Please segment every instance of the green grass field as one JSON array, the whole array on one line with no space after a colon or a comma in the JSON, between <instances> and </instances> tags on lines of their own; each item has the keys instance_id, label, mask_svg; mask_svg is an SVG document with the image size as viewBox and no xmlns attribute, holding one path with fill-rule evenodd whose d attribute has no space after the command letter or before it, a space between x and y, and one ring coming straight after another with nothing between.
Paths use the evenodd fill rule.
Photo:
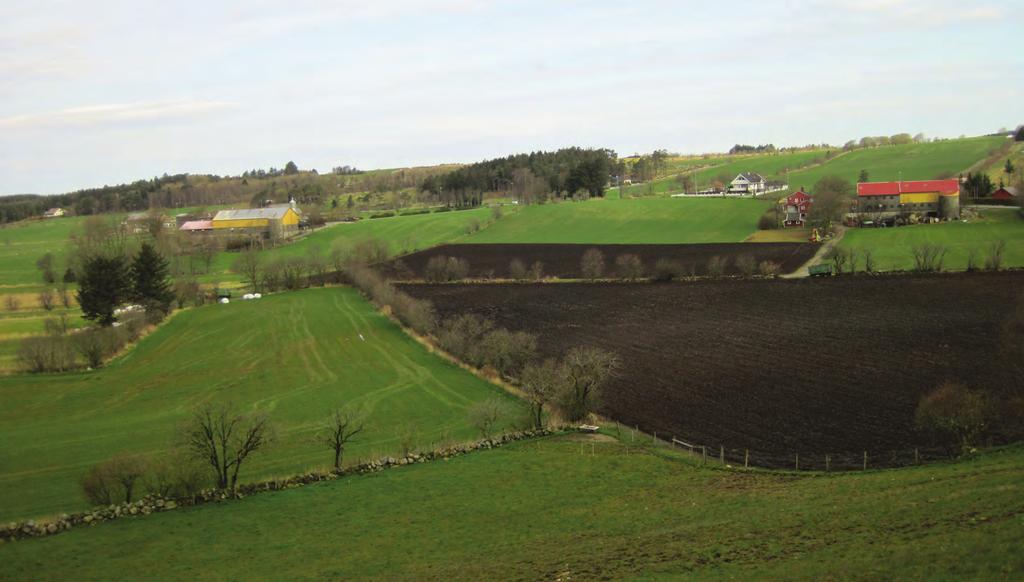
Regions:
<instances>
[{"instance_id":1,"label":"green grass field","mask_svg":"<svg viewBox=\"0 0 1024 582\"><path fill-rule=\"evenodd\" d=\"M1003 267L1024 267L1024 220L1015 209L988 209L983 211L981 219L968 222L956 222L888 228L866 228L848 229L840 243L840 248L861 251L870 250L876 264L876 270L908 270L914 267L912 251L914 246L928 243L942 245L948 250L943 267L948 270L965 270L970 249L976 250L980 268L991 244L999 240L1006 241ZM864 268L862 258L859 268Z\"/></svg>"},{"instance_id":2,"label":"green grass field","mask_svg":"<svg viewBox=\"0 0 1024 582\"><path fill-rule=\"evenodd\" d=\"M145 572L147 579L225 579L549 580L804 579L1014 579L1024 573L1024 495L1024 449L994 451L970 461L900 470L840 475L790 475L701 468L674 455L600 441L592 444L567 436L555 436L453 459L250 497L244 500L136 518L0 546L0 577L11 579L107 579L115 572Z\"/></svg>"},{"instance_id":3,"label":"green grass field","mask_svg":"<svg viewBox=\"0 0 1024 582\"><path fill-rule=\"evenodd\" d=\"M767 201L742 199L688 199L651 198L628 200L606 200L594 199L584 202L526 206L514 215L503 219L474 235L460 239L455 242L490 243L674 243L739 242L756 230L757 219L769 205Z\"/></svg>"},{"instance_id":4,"label":"green grass field","mask_svg":"<svg viewBox=\"0 0 1024 582\"><path fill-rule=\"evenodd\" d=\"M901 175L904 180L918 180L933 179L943 174L954 177L1001 146L1006 140L1001 137L978 137L930 143L912 144L853 150L820 166L801 171L792 172L789 176L790 190L797 190L802 186L809 192L819 179L827 175L839 176L855 184L861 170L868 170L870 181L897 181Z\"/></svg>"},{"instance_id":5,"label":"green grass field","mask_svg":"<svg viewBox=\"0 0 1024 582\"><path fill-rule=\"evenodd\" d=\"M309 467L327 465L331 460L328 451L316 448L309 439L333 408L348 403L363 405L371 412L365 437L351 449L352 456L396 451L398 425L415 424L422 445L438 441L446 431L456 438L469 438L474 432L465 414L472 403L505 393L490 384L429 353L349 288L323 288L269 296L258 301L211 305L179 313L117 361L99 371L54 375L22 375L0 378L0 520L49 514L84 507L76 482L88 468L120 451L155 454L171 446L176 427L195 406L205 401L231 401L244 410L257 408L269 411L278 431L278 442L243 472L249 477L295 473Z\"/></svg>"},{"instance_id":6,"label":"green grass field","mask_svg":"<svg viewBox=\"0 0 1024 582\"><path fill-rule=\"evenodd\" d=\"M41 285L40 275L36 265L37 260L48 252L52 252L61 266L69 236L74 232L81 229L87 217L65 217L56 219L23 221L3 226L0 230L0 263L3 275L0 281L0 293L15 291L36 291Z\"/></svg>"}]
</instances>

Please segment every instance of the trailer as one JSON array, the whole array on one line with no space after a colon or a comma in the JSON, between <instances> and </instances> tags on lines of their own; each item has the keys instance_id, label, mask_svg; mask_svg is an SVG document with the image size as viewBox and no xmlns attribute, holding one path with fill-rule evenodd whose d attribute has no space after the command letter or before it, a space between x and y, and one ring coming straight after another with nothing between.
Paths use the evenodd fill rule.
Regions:
<instances>
[{"instance_id":1,"label":"trailer","mask_svg":"<svg viewBox=\"0 0 1024 582\"><path fill-rule=\"evenodd\" d=\"M809 275L812 277L829 276L832 274L832 269L831 265L825 264L817 264L819 265L814 265L808 268Z\"/></svg>"}]
</instances>

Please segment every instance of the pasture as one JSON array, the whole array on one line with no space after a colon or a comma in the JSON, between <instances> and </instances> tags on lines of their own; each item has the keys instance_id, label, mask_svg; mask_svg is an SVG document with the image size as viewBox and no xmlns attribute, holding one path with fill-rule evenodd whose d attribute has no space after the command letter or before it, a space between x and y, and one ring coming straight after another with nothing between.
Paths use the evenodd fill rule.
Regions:
<instances>
[{"instance_id":1,"label":"pasture","mask_svg":"<svg viewBox=\"0 0 1024 582\"><path fill-rule=\"evenodd\" d=\"M792 172L789 176L790 190L795 191L802 186L810 192L815 183L824 176L836 175L856 185L860 171L865 169L869 174L869 181L894 181L899 179L908 180L921 180L934 179L940 176L954 177L1004 144L1005 137L978 137L927 143L898 145L854 150L837 157L822 165Z\"/></svg>"},{"instance_id":2,"label":"pasture","mask_svg":"<svg viewBox=\"0 0 1024 582\"><path fill-rule=\"evenodd\" d=\"M914 268L913 247L925 244L941 245L947 250L943 267L948 270L963 270L967 267L968 257L972 251L976 253L976 267L982 267L993 243L1003 240L1006 244L1003 267L1024 267L1024 220L1016 209L989 209L981 210L981 218L963 222L913 225L893 228L850 228L839 243L840 248L859 252L858 269L863 269L864 251L870 251L875 262L875 270L909 270Z\"/></svg>"},{"instance_id":3,"label":"pasture","mask_svg":"<svg viewBox=\"0 0 1024 582\"><path fill-rule=\"evenodd\" d=\"M331 463L330 453L315 446L310 438L335 407L351 404L365 407L369 414L366 433L349 451L350 457L397 451L399 430L411 433L423 445L449 438L466 439L475 433L467 418L467 407L490 397L506 398L503 392L475 376L432 355L350 289L324 288L268 296L258 301L210 305L178 313L123 356L98 371L59 374L0 377L0 475L0 520L57 513L86 506L77 482L88 468L121 451L157 456L174 444L176 426L199 404L209 401L232 401L240 410L267 410L277 428L277 442L242 471L245 478L290 474Z\"/></svg>"},{"instance_id":4,"label":"pasture","mask_svg":"<svg viewBox=\"0 0 1024 582\"><path fill-rule=\"evenodd\" d=\"M378 579L382 580L613 579L829 579L838 575L878 579L921 578L994 579L1018 577L1023 569L1020 482L1024 475L1024 452L1020 447L987 452L971 460L901 470L839 475L793 475L700 468L669 450L632 443L625 433L622 441L566 435L519 443L442 462L416 465L242 499L75 529L55 536L0 545L0 577L10 579L108 579L112 572L145 572L148 579Z\"/></svg>"},{"instance_id":5,"label":"pasture","mask_svg":"<svg viewBox=\"0 0 1024 582\"><path fill-rule=\"evenodd\" d=\"M669 244L741 242L756 229L757 220L770 203L762 200L744 199L689 199L649 198L629 200L613 200L593 199L583 202L568 202L527 206L475 234L456 241L476 244L497 243L542 243Z\"/></svg>"},{"instance_id":6,"label":"pasture","mask_svg":"<svg viewBox=\"0 0 1024 582\"><path fill-rule=\"evenodd\" d=\"M577 345L596 345L618 354L623 367L603 392L601 413L641 430L710 447L714 453L723 445L729 461L743 463L745 448L756 465L793 468L794 454L800 454L802 467L824 467L824 454L832 455L832 468L861 467L862 451L868 451L873 466L912 463L915 446L925 451L932 443L914 428L914 413L920 398L948 380L999 393L1024 394L1000 342L1001 332L1024 293L1024 272L783 280L718 280L665 284L413 284L401 286L410 295L432 301L441 316L470 312L492 319L498 326L537 334L540 357L558 357Z\"/></svg>"}]
</instances>

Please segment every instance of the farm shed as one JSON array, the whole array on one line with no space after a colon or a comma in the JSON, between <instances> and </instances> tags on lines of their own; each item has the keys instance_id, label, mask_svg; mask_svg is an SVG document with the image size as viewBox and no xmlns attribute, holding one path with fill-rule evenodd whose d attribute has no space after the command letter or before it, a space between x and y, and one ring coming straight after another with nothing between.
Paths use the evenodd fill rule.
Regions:
<instances>
[{"instance_id":1,"label":"farm shed","mask_svg":"<svg viewBox=\"0 0 1024 582\"><path fill-rule=\"evenodd\" d=\"M1009 202L1016 202L1018 199L1018 190L1014 187L1005 186L998 189L992 194L992 199Z\"/></svg>"},{"instance_id":2,"label":"farm shed","mask_svg":"<svg viewBox=\"0 0 1024 582\"><path fill-rule=\"evenodd\" d=\"M283 236L290 236L297 232L301 216L299 211L294 205L280 205L265 208L234 210L224 210L217 212L212 221L212 226L215 231L239 231L247 233L256 233L268 236L273 233Z\"/></svg>"},{"instance_id":3,"label":"farm shed","mask_svg":"<svg viewBox=\"0 0 1024 582\"><path fill-rule=\"evenodd\" d=\"M957 179L942 180L875 182L863 182L857 184L858 208L860 213L872 215L875 219L903 217L908 217L912 214L920 216L953 219L959 219L959 202L960 184Z\"/></svg>"},{"instance_id":4,"label":"farm shed","mask_svg":"<svg viewBox=\"0 0 1024 582\"><path fill-rule=\"evenodd\" d=\"M193 233L198 233L209 232L213 230L213 220L193 220L184 222L179 228L179 231Z\"/></svg>"}]
</instances>

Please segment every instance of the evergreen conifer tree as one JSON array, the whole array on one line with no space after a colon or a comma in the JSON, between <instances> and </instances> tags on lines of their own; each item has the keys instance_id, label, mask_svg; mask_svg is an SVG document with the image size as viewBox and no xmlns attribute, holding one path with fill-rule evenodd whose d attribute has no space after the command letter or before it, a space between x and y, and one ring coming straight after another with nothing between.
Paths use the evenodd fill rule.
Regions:
<instances>
[{"instance_id":1,"label":"evergreen conifer tree","mask_svg":"<svg viewBox=\"0 0 1024 582\"><path fill-rule=\"evenodd\" d=\"M122 257L97 255L88 259L84 264L76 296L85 318L105 326L111 325L115 320L113 311L126 297L130 288L129 276Z\"/></svg>"},{"instance_id":2,"label":"evergreen conifer tree","mask_svg":"<svg viewBox=\"0 0 1024 582\"><path fill-rule=\"evenodd\" d=\"M174 297L168 278L168 262L155 248L150 242L144 242L134 260L131 267L132 287L132 298L144 306L148 314L158 312L166 315L170 310Z\"/></svg>"}]
</instances>

